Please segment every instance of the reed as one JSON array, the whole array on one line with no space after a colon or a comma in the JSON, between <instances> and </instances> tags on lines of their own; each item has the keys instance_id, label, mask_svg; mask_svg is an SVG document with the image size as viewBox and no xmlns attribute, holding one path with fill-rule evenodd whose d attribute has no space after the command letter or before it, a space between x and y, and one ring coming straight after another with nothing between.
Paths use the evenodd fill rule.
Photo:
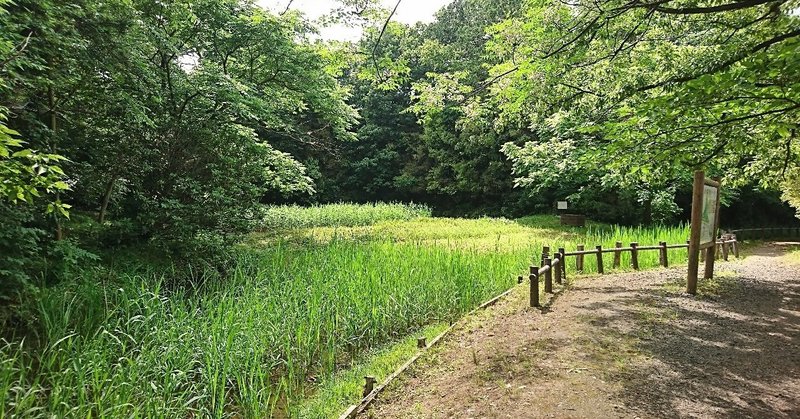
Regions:
<instances>
[{"instance_id":1,"label":"reed","mask_svg":"<svg viewBox=\"0 0 800 419\"><path fill-rule=\"evenodd\" d=\"M0 417L31 416L82 417L262 417L280 415L320 417L338 410L327 403L351 403L359 398L356 374L346 374L355 360L392 342L403 342L411 333L432 325L448 324L487 299L511 287L531 263L537 264L542 245L572 249L578 244L612 246L615 241L649 243L686 241L686 228L628 228L594 225L584 229L561 229L545 217L539 227L532 218L522 222L499 219L460 220L423 217L424 209L407 212L405 220L374 214L376 206L366 206L364 211L373 215L346 217L346 221L333 221L325 208L317 220L309 214L290 235L270 235L267 245L251 244L240 246L238 259L227 276L198 287L174 288L168 274L149 268L115 272L99 268L87 269L78 280L44 289L28 308L31 327L26 336L0 342L0 389L3 395ZM642 268L658 266L658 252L644 252L639 256ZM329 402L308 404L318 386ZM672 263L681 263L687 253L682 248L670 256ZM351 381L343 386L335 383L343 375Z\"/></svg>"}]
</instances>

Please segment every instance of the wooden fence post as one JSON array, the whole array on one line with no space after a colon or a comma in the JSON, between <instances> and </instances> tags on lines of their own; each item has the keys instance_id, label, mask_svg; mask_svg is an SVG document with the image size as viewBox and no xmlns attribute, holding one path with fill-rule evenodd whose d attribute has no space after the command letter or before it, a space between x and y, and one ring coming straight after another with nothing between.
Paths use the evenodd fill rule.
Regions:
<instances>
[{"instance_id":1,"label":"wooden fence post","mask_svg":"<svg viewBox=\"0 0 800 419\"><path fill-rule=\"evenodd\" d=\"M552 259L547 257L545 260L545 267L550 268L545 271L544 292L547 293L552 293L552 276L553 272Z\"/></svg>"},{"instance_id":2,"label":"wooden fence post","mask_svg":"<svg viewBox=\"0 0 800 419\"><path fill-rule=\"evenodd\" d=\"M602 253L602 246L597 244L596 248L597 254L596 252L597 258L597 265L598 269L597 270L599 274L603 274L604 272L603 262Z\"/></svg>"},{"instance_id":3,"label":"wooden fence post","mask_svg":"<svg viewBox=\"0 0 800 419\"><path fill-rule=\"evenodd\" d=\"M532 307L539 307L539 286L538 284L539 280L538 275L539 267L531 266L529 278L530 282L530 293L529 291L530 305Z\"/></svg>"},{"instance_id":4,"label":"wooden fence post","mask_svg":"<svg viewBox=\"0 0 800 419\"><path fill-rule=\"evenodd\" d=\"M374 391L374 386L377 382L376 378L372 376L365 376L365 384L364 389L362 393L362 397L365 397L372 393L373 389Z\"/></svg>"},{"instance_id":5,"label":"wooden fence post","mask_svg":"<svg viewBox=\"0 0 800 419\"><path fill-rule=\"evenodd\" d=\"M554 269L553 276L553 278L556 283L560 283L561 281L561 271L563 260L560 259L558 253L555 254L555 259L553 259L553 264L552 268ZM552 292L552 281L551 283L551 294Z\"/></svg>"},{"instance_id":6,"label":"wooden fence post","mask_svg":"<svg viewBox=\"0 0 800 419\"><path fill-rule=\"evenodd\" d=\"M732 243L734 255L736 259L739 259L739 251L738 240L736 236L737 235L732 235L732 237L733 243Z\"/></svg>"},{"instance_id":7,"label":"wooden fence post","mask_svg":"<svg viewBox=\"0 0 800 419\"><path fill-rule=\"evenodd\" d=\"M638 251L638 242L633 242L630 244L631 250L631 263L634 270L639 270Z\"/></svg>"},{"instance_id":8,"label":"wooden fence post","mask_svg":"<svg viewBox=\"0 0 800 419\"><path fill-rule=\"evenodd\" d=\"M613 259L613 268L619 268L621 264L621 255L622 251L617 249L622 249L622 242L617 242L615 243L615 247Z\"/></svg>"},{"instance_id":9,"label":"wooden fence post","mask_svg":"<svg viewBox=\"0 0 800 419\"><path fill-rule=\"evenodd\" d=\"M668 259L668 254L667 243L663 241L661 242L660 243L660 258L661 266L667 268L669 264Z\"/></svg>"},{"instance_id":10,"label":"wooden fence post","mask_svg":"<svg viewBox=\"0 0 800 419\"><path fill-rule=\"evenodd\" d=\"M560 265L561 271L560 269L560 273L556 278L556 282L561 285L563 281L566 281L566 257L565 255L566 253L564 248L559 248L559 260L561 261Z\"/></svg>"},{"instance_id":11,"label":"wooden fence post","mask_svg":"<svg viewBox=\"0 0 800 419\"><path fill-rule=\"evenodd\" d=\"M583 273L584 269L584 254L580 254L576 256L576 270L582 273ZM581 252L585 250L585 245L581 244L577 246L577 251Z\"/></svg>"},{"instance_id":12,"label":"wooden fence post","mask_svg":"<svg viewBox=\"0 0 800 419\"><path fill-rule=\"evenodd\" d=\"M723 235L722 252L722 256L724 261L728 261L729 259L729 250L728 235Z\"/></svg>"},{"instance_id":13,"label":"wooden fence post","mask_svg":"<svg viewBox=\"0 0 800 419\"><path fill-rule=\"evenodd\" d=\"M549 254L550 250L549 246L543 246L543 248L541 258L541 262L540 266L543 267L544 265L544 260L549 257Z\"/></svg>"}]
</instances>

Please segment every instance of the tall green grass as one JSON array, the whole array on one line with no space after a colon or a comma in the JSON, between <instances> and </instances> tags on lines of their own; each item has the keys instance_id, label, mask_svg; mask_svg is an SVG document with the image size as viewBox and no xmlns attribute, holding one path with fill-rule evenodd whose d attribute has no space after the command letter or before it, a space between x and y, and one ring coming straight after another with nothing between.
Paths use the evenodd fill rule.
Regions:
<instances>
[{"instance_id":1,"label":"tall green grass","mask_svg":"<svg viewBox=\"0 0 800 419\"><path fill-rule=\"evenodd\" d=\"M381 221L398 220L407 220L431 216L431 209L421 204L383 203L363 204L339 203L303 207L294 205L288 206L271 206L266 208L262 217L261 230L281 230L328 226L367 226L375 224Z\"/></svg>"},{"instance_id":2,"label":"tall green grass","mask_svg":"<svg viewBox=\"0 0 800 419\"><path fill-rule=\"evenodd\" d=\"M193 416L228 417L265 417L276 412L295 413L305 386L317 376L328 376L358 354L431 323L452 320L513 284L515 276L528 263L523 252L492 254L398 243L378 242L366 244L339 241L318 247L302 248L279 246L243 255L231 278L198 292L189 290L164 292L161 279L155 275L125 276L109 287L97 287L98 277L44 291L36 311L42 322L41 341L46 343L32 355L24 343L9 344L0 350L0 390L5 395L0 417L37 414L61 417L181 417Z\"/></svg>"},{"instance_id":3,"label":"tall green grass","mask_svg":"<svg viewBox=\"0 0 800 419\"><path fill-rule=\"evenodd\" d=\"M332 403L358 399L358 386L325 386L355 358L428 325L449 322L513 285L517 276L538 260L542 245L572 249L577 245L613 247L614 241L639 241L642 246L664 241L683 243L688 233L685 228L625 228L597 225L584 229L560 228L545 216L539 226L533 217L521 222L498 219L460 220L410 217L407 221L373 218L375 224L364 228L351 217L345 226L324 227L333 221L326 216L301 223L318 227L293 230L297 237L269 236L268 246L246 246L229 276L197 288L167 289L170 278L148 269L119 273L100 269L88 271L80 280L43 290L28 309L37 326L26 338L0 344L0 389L3 395L0 416L111 417L250 417L314 415L338 410L331 406L300 407L319 382ZM641 252L641 267L658 266L658 252ZM671 263L684 262L686 250L672 251ZM587 272L595 270L591 257L587 256ZM610 270L611 256L605 257L606 269ZM574 273L574 260L569 260L568 270Z\"/></svg>"}]
</instances>

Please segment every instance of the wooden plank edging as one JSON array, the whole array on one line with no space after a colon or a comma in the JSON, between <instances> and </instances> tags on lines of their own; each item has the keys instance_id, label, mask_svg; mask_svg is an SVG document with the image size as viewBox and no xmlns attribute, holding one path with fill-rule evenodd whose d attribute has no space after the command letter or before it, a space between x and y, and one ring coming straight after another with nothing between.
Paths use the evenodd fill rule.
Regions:
<instances>
[{"instance_id":1,"label":"wooden plank edging","mask_svg":"<svg viewBox=\"0 0 800 419\"><path fill-rule=\"evenodd\" d=\"M361 400L359 404L351 405L338 419L350 419L365 411L381 391L385 389L390 383L407 369L429 349L436 344L445 336L451 332L456 326L457 322L451 325L427 344L425 348L420 350L401 366L391 374L378 386L370 393ZM462 319L466 318L479 311L494 305L501 299L511 293L516 287L517 284L509 289L485 302L460 318Z\"/></svg>"}]
</instances>

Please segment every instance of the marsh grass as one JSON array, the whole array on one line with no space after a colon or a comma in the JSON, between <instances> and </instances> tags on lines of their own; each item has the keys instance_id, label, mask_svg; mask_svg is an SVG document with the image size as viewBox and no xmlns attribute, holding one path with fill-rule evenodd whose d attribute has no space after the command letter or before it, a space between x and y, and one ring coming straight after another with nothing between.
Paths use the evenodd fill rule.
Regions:
<instances>
[{"instance_id":1,"label":"marsh grass","mask_svg":"<svg viewBox=\"0 0 800 419\"><path fill-rule=\"evenodd\" d=\"M291 229L327 226L369 226L381 221L396 220L407 220L431 216L431 210L427 206L419 204L389 203L355 204L351 203L338 203L303 207L295 205L271 206L264 208L260 229L264 231L284 230Z\"/></svg>"},{"instance_id":2,"label":"marsh grass","mask_svg":"<svg viewBox=\"0 0 800 419\"><path fill-rule=\"evenodd\" d=\"M361 399L365 376L374 376L380 384L391 374L417 352L417 337L424 336L430 341L448 328L448 323L437 323L426 327L419 332L377 350L371 351L360 359L350 368L324 378L317 390L305 401L300 405L298 417L309 418L325 418L338 417L346 406L357 404Z\"/></svg>"},{"instance_id":3,"label":"marsh grass","mask_svg":"<svg viewBox=\"0 0 800 419\"><path fill-rule=\"evenodd\" d=\"M267 416L277 411L294 411L313 376L328 376L364 352L404 336L423 326L456 318L514 283L514 275L528 263L523 254L492 254L391 242L365 243L338 241L322 246L301 247L281 245L244 253L229 279L197 290L164 290L164 279L154 275L121 276L117 282L101 288L90 275L78 283L50 289L42 293L36 315L41 319L40 348L29 348L24 342L5 345L0 351L0 390L5 395L0 417L40 413L59 417L88 416L116 417Z\"/></svg>"},{"instance_id":4,"label":"marsh grass","mask_svg":"<svg viewBox=\"0 0 800 419\"><path fill-rule=\"evenodd\" d=\"M686 229L636 229L591 225L583 230L552 225L552 217L542 218L540 227L532 217L522 222L491 218L473 220L420 218L415 215L405 220L373 218L371 227L352 225L329 227L330 219L302 222L315 226L256 234L239 249L239 257L226 277L197 286L175 287L168 273L143 266L115 272L105 268L87 269L79 280L42 290L27 310L34 328L0 345L0 389L3 395L0 416L111 417L265 417L276 415L320 417L343 408L359 396L362 372L374 361L378 376L398 366L405 352L389 346L383 357L364 357L391 342L403 342L411 332L455 320L485 300L511 287L530 263L538 263L542 245L571 248L578 244L613 246L614 241L639 241L642 245L685 240ZM641 255L641 267L658 266L657 251ZM685 261L685 252L672 256L672 264Z\"/></svg>"}]
</instances>

